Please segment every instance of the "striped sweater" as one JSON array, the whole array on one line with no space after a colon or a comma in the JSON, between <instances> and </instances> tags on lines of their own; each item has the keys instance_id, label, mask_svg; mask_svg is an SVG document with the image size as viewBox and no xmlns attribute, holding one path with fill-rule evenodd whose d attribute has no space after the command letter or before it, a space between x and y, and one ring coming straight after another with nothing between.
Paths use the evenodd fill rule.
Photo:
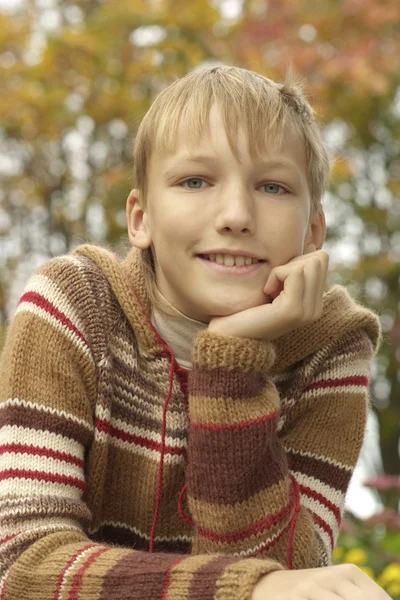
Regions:
<instances>
[{"instance_id":1,"label":"striped sweater","mask_svg":"<svg viewBox=\"0 0 400 600\"><path fill-rule=\"evenodd\" d=\"M328 566L343 513L345 496L365 432L371 362L381 340L379 318L356 302L337 284L325 292L322 318L270 343L201 331L193 337L191 371L179 366L172 351L150 322L151 311L137 250L132 249L121 263L109 250L85 244L70 254L52 259L36 271L29 280L10 325L0 365L0 600L212 600L250 600L258 578L275 570Z\"/></svg>"}]
</instances>

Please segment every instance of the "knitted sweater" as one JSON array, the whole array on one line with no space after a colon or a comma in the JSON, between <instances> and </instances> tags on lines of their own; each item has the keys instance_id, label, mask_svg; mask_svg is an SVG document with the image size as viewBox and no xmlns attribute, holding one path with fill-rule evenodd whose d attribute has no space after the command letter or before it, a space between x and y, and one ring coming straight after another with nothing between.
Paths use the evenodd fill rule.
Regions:
<instances>
[{"instance_id":1,"label":"knitted sweater","mask_svg":"<svg viewBox=\"0 0 400 600\"><path fill-rule=\"evenodd\" d=\"M153 326L138 253L134 248L121 263L109 251L88 244L48 262L32 274L11 323L0 363L0 600L212 600L250 600L255 583L263 575L278 569L297 569L329 565L343 511L345 495L365 434L370 366L381 339L378 316L354 302L342 286L335 285L325 293L322 317L316 322L296 330L270 343L201 331L193 337L191 371L179 366L171 349Z\"/></svg>"}]
</instances>

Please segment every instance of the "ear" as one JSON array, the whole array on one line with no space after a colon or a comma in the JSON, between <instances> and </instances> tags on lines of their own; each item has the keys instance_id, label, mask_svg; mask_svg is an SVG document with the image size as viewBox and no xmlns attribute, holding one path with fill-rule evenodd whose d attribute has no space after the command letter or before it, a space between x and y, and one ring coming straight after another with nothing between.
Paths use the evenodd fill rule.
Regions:
<instances>
[{"instance_id":1,"label":"ear","mask_svg":"<svg viewBox=\"0 0 400 600\"><path fill-rule=\"evenodd\" d=\"M304 244L303 254L307 254L321 249L326 238L326 223L324 211L321 206L310 218L305 241Z\"/></svg>"},{"instance_id":2,"label":"ear","mask_svg":"<svg viewBox=\"0 0 400 600\"><path fill-rule=\"evenodd\" d=\"M152 241L148 224L148 215L141 207L139 199L139 190L133 189L128 196L126 206L126 211L128 231L129 238L131 243L138 248L145 249L151 245Z\"/></svg>"}]
</instances>

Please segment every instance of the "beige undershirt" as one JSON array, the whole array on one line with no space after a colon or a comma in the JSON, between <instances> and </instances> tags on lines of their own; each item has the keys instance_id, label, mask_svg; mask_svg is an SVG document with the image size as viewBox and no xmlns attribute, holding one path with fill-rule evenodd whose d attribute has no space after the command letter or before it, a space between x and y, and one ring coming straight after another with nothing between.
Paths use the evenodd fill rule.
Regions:
<instances>
[{"instance_id":1,"label":"beige undershirt","mask_svg":"<svg viewBox=\"0 0 400 600\"><path fill-rule=\"evenodd\" d=\"M207 328L208 324L193 319L185 315L169 303L169 301L158 291L161 299L166 303L167 312L171 312L177 317L170 317L153 307L151 315L151 319L152 323L160 335L172 349L179 365L184 368L188 369L192 368L191 356L192 342L194 336L197 332Z\"/></svg>"}]
</instances>

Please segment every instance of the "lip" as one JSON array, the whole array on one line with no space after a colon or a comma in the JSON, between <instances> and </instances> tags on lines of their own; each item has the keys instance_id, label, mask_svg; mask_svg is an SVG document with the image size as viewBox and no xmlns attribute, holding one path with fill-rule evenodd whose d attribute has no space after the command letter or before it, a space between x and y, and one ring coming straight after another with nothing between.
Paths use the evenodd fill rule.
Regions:
<instances>
[{"instance_id":1,"label":"lip","mask_svg":"<svg viewBox=\"0 0 400 600\"><path fill-rule=\"evenodd\" d=\"M241 277L245 276L250 275L257 271L261 268L264 263L260 262L242 266L225 266L201 257L201 256L196 257L203 263L205 267L211 270L212 272L221 274L232 275Z\"/></svg>"},{"instance_id":2,"label":"lip","mask_svg":"<svg viewBox=\"0 0 400 600\"><path fill-rule=\"evenodd\" d=\"M202 256L206 255L225 254L235 256L242 256L249 257L260 260L264 260L263 258L254 253L248 251L242 250L235 250L223 249L219 248L221 249L216 249L204 252L198 254Z\"/></svg>"}]
</instances>

